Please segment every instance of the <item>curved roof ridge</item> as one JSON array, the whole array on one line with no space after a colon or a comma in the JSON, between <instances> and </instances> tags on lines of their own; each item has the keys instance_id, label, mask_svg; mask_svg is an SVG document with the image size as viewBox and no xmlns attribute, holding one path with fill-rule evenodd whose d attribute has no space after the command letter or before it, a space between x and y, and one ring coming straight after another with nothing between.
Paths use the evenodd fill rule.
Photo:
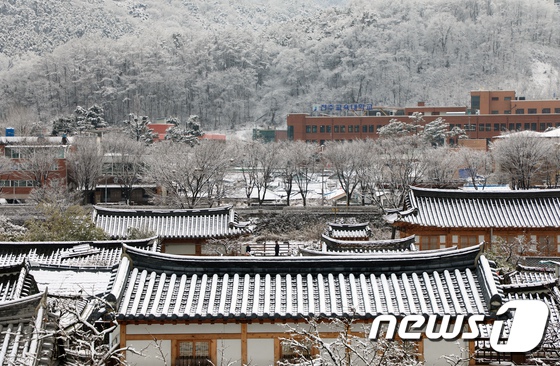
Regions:
<instances>
[{"instance_id":1,"label":"curved roof ridge","mask_svg":"<svg viewBox=\"0 0 560 366\"><path fill-rule=\"evenodd\" d=\"M232 210L233 206L229 205L207 208L180 209L170 208L155 208L151 209L147 208L117 208L94 205L93 207L95 213L109 213L117 215L118 214L126 215L131 214L144 214L159 215L188 214L194 214L201 215L207 213L228 212Z\"/></svg>"},{"instance_id":2,"label":"curved roof ridge","mask_svg":"<svg viewBox=\"0 0 560 366\"><path fill-rule=\"evenodd\" d=\"M134 267L154 270L162 272L189 273L294 273L322 273L337 272L341 273L355 271L377 273L397 272L401 273L427 270L431 271L462 268L475 268L483 246L479 244L471 247L453 250L418 251L409 253L383 253L366 256L359 255L338 257L334 260L330 255L308 257L304 256L290 257L216 256L188 256L151 252L123 245L123 254L132 262Z\"/></svg>"}]
</instances>

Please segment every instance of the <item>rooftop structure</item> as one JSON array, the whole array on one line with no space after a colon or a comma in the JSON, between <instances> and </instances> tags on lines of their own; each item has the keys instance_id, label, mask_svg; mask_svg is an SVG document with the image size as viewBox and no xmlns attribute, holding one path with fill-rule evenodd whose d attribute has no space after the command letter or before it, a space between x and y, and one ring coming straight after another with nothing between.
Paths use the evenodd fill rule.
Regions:
<instances>
[{"instance_id":1,"label":"rooftop structure","mask_svg":"<svg viewBox=\"0 0 560 366\"><path fill-rule=\"evenodd\" d=\"M521 235L541 246L538 250L544 255L557 255L559 243L557 229L560 225L560 190L526 190L488 191L429 189L425 188L411 187L402 210L388 215L384 219L405 235L416 235L421 249L434 249L456 245L464 247L486 241L491 243L499 237L506 240L511 240Z\"/></svg>"}]
</instances>

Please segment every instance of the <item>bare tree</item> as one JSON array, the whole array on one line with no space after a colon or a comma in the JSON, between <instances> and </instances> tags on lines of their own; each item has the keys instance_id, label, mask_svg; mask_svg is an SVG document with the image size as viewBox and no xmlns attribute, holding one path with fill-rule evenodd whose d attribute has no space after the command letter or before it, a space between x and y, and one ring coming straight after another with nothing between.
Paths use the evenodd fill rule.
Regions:
<instances>
[{"instance_id":1,"label":"bare tree","mask_svg":"<svg viewBox=\"0 0 560 366\"><path fill-rule=\"evenodd\" d=\"M525 132L507 134L507 135L491 144L491 148L498 171L505 174L510 183L512 189L528 189L539 183L540 177L544 181L545 170L550 154L556 147L549 139L538 137Z\"/></svg>"},{"instance_id":2,"label":"bare tree","mask_svg":"<svg viewBox=\"0 0 560 366\"><path fill-rule=\"evenodd\" d=\"M251 195L255 189L257 192L258 205L262 205L264 201L275 171L280 168L280 158L278 154L281 144L274 142L268 144L258 140L247 142L240 142L236 147L236 161L241 171L242 178L244 183L245 194L247 199L247 204L250 205Z\"/></svg>"},{"instance_id":3,"label":"bare tree","mask_svg":"<svg viewBox=\"0 0 560 366\"><path fill-rule=\"evenodd\" d=\"M4 118L0 121L0 125L3 128L13 127L17 136L36 136L42 132L42 128L37 111L31 107L16 105L8 108Z\"/></svg>"},{"instance_id":4,"label":"bare tree","mask_svg":"<svg viewBox=\"0 0 560 366\"><path fill-rule=\"evenodd\" d=\"M307 200L309 184L311 181L315 179L317 167L318 164L322 164L321 159L323 158L320 153L319 147L313 144L309 144L302 141L294 141L289 144L286 153L294 173L293 179L296 184L298 191L302 198L303 202L303 206L307 206Z\"/></svg>"},{"instance_id":5,"label":"bare tree","mask_svg":"<svg viewBox=\"0 0 560 366\"><path fill-rule=\"evenodd\" d=\"M346 205L349 206L354 192L360 181L359 171L364 162L363 156L358 145L350 142L332 142L327 144L323 154L330 163L332 169L333 169L341 187L346 195Z\"/></svg>"},{"instance_id":6,"label":"bare tree","mask_svg":"<svg viewBox=\"0 0 560 366\"><path fill-rule=\"evenodd\" d=\"M492 155L484 150L476 150L464 147L463 147L458 150L458 155L459 167L464 169L472 185L476 190L480 187L484 188L490 175L492 174L492 169L493 165L492 160Z\"/></svg>"},{"instance_id":7,"label":"bare tree","mask_svg":"<svg viewBox=\"0 0 560 366\"><path fill-rule=\"evenodd\" d=\"M127 136L119 133L113 133L106 136L103 140L103 173L113 177L113 178L121 187L124 198L128 204L130 201L130 196L134 186L140 182L144 169L145 164L144 159L146 148L143 143L131 139Z\"/></svg>"},{"instance_id":8,"label":"bare tree","mask_svg":"<svg viewBox=\"0 0 560 366\"><path fill-rule=\"evenodd\" d=\"M63 162L67 151L67 147L58 145L42 145L39 141L37 143L13 147L18 157L17 162L19 172L17 173L24 179L32 180L35 186L40 187L44 185L51 179L66 179L66 177L61 175L60 171L63 166Z\"/></svg>"},{"instance_id":9,"label":"bare tree","mask_svg":"<svg viewBox=\"0 0 560 366\"><path fill-rule=\"evenodd\" d=\"M373 186L377 190L371 194L373 200L377 196L383 196L385 206L393 207L400 207L403 197L409 186L417 184L425 173L426 167L426 163L423 157L427 147L425 141L420 137L416 135L396 137L381 138L376 141L375 148L375 158L373 159L376 182Z\"/></svg>"},{"instance_id":10,"label":"bare tree","mask_svg":"<svg viewBox=\"0 0 560 366\"><path fill-rule=\"evenodd\" d=\"M417 345L413 342L393 340L388 340L382 337L376 340L369 339L369 324L359 323L352 318L341 317L326 319L311 318L302 323L283 325L289 335L283 339L282 347L291 355L279 361L279 365L290 365L295 363L307 365L338 366L347 366L355 364L378 366L392 366L401 365L405 366L422 365L418 358ZM337 335L327 337L327 333Z\"/></svg>"},{"instance_id":11,"label":"bare tree","mask_svg":"<svg viewBox=\"0 0 560 366\"><path fill-rule=\"evenodd\" d=\"M456 175L458 171L458 158L456 150L446 146L435 148L426 148L423 158L423 161L426 167L423 179L424 182L430 184L435 187L445 187L457 180L456 179Z\"/></svg>"},{"instance_id":12,"label":"bare tree","mask_svg":"<svg viewBox=\"0 0 560 366\"><path fill-rule=\"evenodd\" d=\"M95 137L83 137L79 136L74 138L73 146L69 151L67 158L67 164L69 180L69 184L73 184L79 191L83 192L84 203L92 201L88 199L91 192L95 190L99 179L102 175L103 158L100 145Z\"/></svg>"},{"instance_id":13,"label":"bare tree","mask_svg":"<svg viewBox=\"0 0 560 366\"><path fill-rule=\"evenodd\" d=\"M148 166L147 175L150 180L157 182L165 189L167 202L175 205L186 206L193 208L199 204L205 192L209 203L214 201L213 194L222 195L224 190L221 186L226 169L230 162L230 156L223 142L203 141L201 143L192 146L170 142L163 142L152 147L151 153L148 159Z\"/></svg>"}]
</instances>

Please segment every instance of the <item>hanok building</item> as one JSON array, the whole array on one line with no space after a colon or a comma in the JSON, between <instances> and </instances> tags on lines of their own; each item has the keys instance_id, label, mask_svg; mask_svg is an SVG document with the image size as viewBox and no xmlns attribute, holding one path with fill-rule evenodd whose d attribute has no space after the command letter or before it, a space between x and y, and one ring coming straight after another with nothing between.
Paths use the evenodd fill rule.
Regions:
<instances>
[{"instance_id":1,"label":"hanok building","mask_svg":"<svg viewBox=\"0 0 560 366\"><path fill-rule=\"evenodd\" d=\"M102 336L96 339L97 343L86 343L75 334L86 334L88 329L84 324L85 320L93 326L99 327L107 304L105 300L97 300L108 295L116 269L121 260L123 242L119 241L95 241L92 242L0 242L0 339L0 364L5 365L19 364L32 365L57 365L65 361L71 364L84 364L84 357L91 357L91 345L111 353L118 345L118 331L106 339ZM133 240L126 242L133 247L138 247L148 251L158 250L158 243L155 237L141 240ZM85 328L86 332L76 332Z\"/></svg>"},{"instance_id":2,"label":"hanok building","mask_svg":"<svg viewBox=\"0 0 560 366\"><path fill-rule=\"evenodd\" d=\"M406 238L402 238L385 240L376 240L372 238L372 233L368 223L347 224L333 223L329 223L326 231L321 237L319 245L314 244L306 247L300 248L300 252L304 255L351 255L362 254L367 255L371 254L394 253L411 251L416 251L415 238L413 235Z\"/></svg>"},{"instance_id":3,"label":"hanok building","mask_svg":"<svg viewBox=\"0 0 560 366\"><path fill-rule=\"evenodd\" d=\"M142 365L152 365L160 354L168 355L170 365L207 365L233 361L235 365L272 365L281 360L288 361L295 356L282 340L289 336L282 324L295 324L309 318L351 318L369 329L372 319L382 314L395 314L399 319L408 314L435 315L483 314L489 315L501 305L503 297L492 266L481 253L481 246L466 249L345 257L202 257L156 254L127 247L111 292L119 302L120 346L143 350L145 358L127 351L127 361ZM431 365L447 365L440 356L461 352L455 341L431 341L424 337L417 344L421 358ZM475 352L473 341L460 341L460 346ZM321 334L326 338L337 338L333 333Z\"/></svg>"},{"instance_id":4,"label":"hanok building","mask_svg":"<svg viewBox=\"0 0 560 366\"><path fill-rule=\"evenodd\" d=\"M539 255L558 255L560 242L560 190L481 191L432 189L411 187L402 210L386 215L385 219L403 236L416 235L416 242L420 250L444 248L454 246L462 248L486 242L491 244L500 238L510 242L522 236L527 243L533 242L532 251Z\"/></svg>"},{"instance_id":5,"label":"hanok building","mask_svg":"<svg viewBox=\"0 0 560 366\"><path fill-rule=\"evenodd\" d=\"M161 238L162 252L175 254L196 255L203 255L203 245L214 239L234 239L251 233L251 228L249 222L240 222L238 216L231 206L201 209L117 209L94 206L93 222L114 239L129 237L132 229L150 235L155 235Z\"/></svg>"}]
</instances>

